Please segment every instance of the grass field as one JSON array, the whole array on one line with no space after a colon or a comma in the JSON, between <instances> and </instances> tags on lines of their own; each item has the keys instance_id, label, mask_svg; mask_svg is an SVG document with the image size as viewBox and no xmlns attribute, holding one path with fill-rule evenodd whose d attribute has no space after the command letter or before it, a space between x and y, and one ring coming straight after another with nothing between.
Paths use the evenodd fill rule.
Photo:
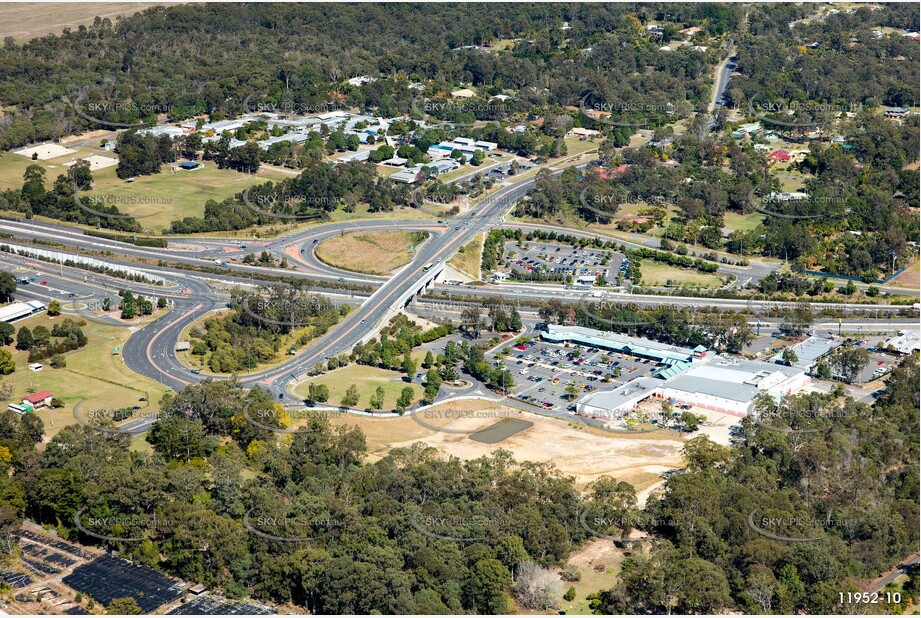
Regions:
<instances>
[{"instance_id":1,"label":"grass field","mask_svg":"<svg viewBox=\"0 0 921 618\"><path fill-rule=\"evenodd\" d=\"M481 277L480 267L482 254L482 248L485 235L483 232L475 236L473 240L462 246L456 254L449 260L448 264L475 281Z\"/></svg>"},{"instance_id":2,"label":"grass field","mask_svg":"<svg viewBox=\"0 0 921 618\"><path fill-rule=\"evenodd\" d=\"M104 150L87 148L68 144L69 148L76 149L78 152L61 157L44 161L33 161L27 157L7 151L0 152L0 190L13 189L22 189L23 175L27 167L33 163L42 166L46 171L46 189L50 189L58 175L65 173L67 169L64 164L72 160L93 155L103 155ZM105 153L111 157L111 153ZM101 174L102 170L97 173Z\"/></svg>"},{"instance_id":3,"label":"grass field","mask_svg":"<svg viewBox=\"0 0 921 618\"><path fill-rule=\"evenodd\" d=\"M28 371L28 352L15 350L13 345L5 348L12 353L17 366L16 372L1 379L14 387L11 402L18 403L21 398L30 392L48 390L65 403L64 407L54 410L42 409L38 412L45 423L45 435L52 438L64 426L76 423L73 414L74 405L84 399L82 409L114 409L130 405L157 406L166 389L163 385L134 373L126 367L120 354L113 354L113 347L122 347L132 332L127 328L107 325L88 320L82 328L89 341L85 348L66 354L67 366L61 369L53 369L47 360L43 361L44 369L38 372ZM65 319L64 315L52 318L42 314L15 322L16 329L26 326L32 329L38 325L44 325L50 330L55 323ZM141 397L147 398L148 402L138 402Z\"/></svg>"},{"instance_id":4,"label":"grass field","mask_svg":"<svg viewBox=\"0 0 921 618\"><path fill-rule=\"evenodd\" d=\"M263 169L256 175L241 174L231 170L219 170L213 162L205 161L203 167L194 171L172 173L170 165L163 165L160 174L140 176L130 183L117 178L115 166L93 172L94 189L81 194L86 205L91 209L96 205L117 206L121 212L135 216L146 232L158 233L168 228L172 220L189 216L203 216L205 202L210 199L221 201L252 186L269 181L277 181L287 176L274 170ZM116 154L97 148L102 139L82 139L66 145L78 152L45 161L33 161L23 156L5 152L0 157L0 189L21 189L23 173L30 164L37 163L46 169L46 189L50 190L56 178L67 170L63 163L94 155L118 158Z\"/></svg>"},{"instance_id":5,"label":"grass field","mask_svg":"<svg viewBox=\"0 0 921 618\"><path fill-rule=\"evenodd\" d=\"M94 173L94 190L86 193L89 198L96 197L101 204L118 206L120 211L135 216L142 227L146 230L157 232L167 229L174 219L190 216L203 216L205 203L209 200L221 201L252 186L271 180L276 181L285 177L276 171L262 170L257 175L243 174L230 170L220 170L213 162L205 161L203 167L193 171L172 172L169 165L163 166L160 174L137 177L131 184L116 177L115 166Z\"/></svg>"},{"instance_id":6,"label":"grass field","mask_svg":"<svg viewBox=\"0 0 921 618\"><path fill-rule=\"evenodd\" d=\"M560 599L560 609L569 615L592 615L586 595L614 587L624 558L624 552L606 539L594 538L570 555L566 561L566 565L572 565L579 569L582 578L576 582L561 582L564 594L570 586L576 588L576 596L571 602Z\"/></svg>"},{"instance_id":7,"label":"grass field","mask_svg":"<svg viewBox=\"0 0 921 618\"><path fill-rule=\"evenodd\" d=\"M330 213L328 221L315 222L309 225L317 225L321 223L334 222L341 222L355 220L434 220L436 217L420 209L408 207L396 207L393 211L387 212L368 212L368 204L363 203L357 205L354 212L346 212L340 208Z\"/></svg>"},{"instance_id":8,"label":"grass field","mask_svg":"<svg viewBox=\"0 0 921 618\"><path fill-rule=\"evenodd\" d=\"M725 227L733 231L750 231L755 229L759 226L766 216L758 213L752 213L747 215L743 215L733 212L725 212L724 217Z\"/></svg>"},{"instance_id":9,"label":"grass field","mask_svg":"<svg viewBox=\"0 0 921 618\"><path fill-rule=\"evenodd\" d=\"M685 285L696 287L718 287L723 284L721 280L716 274L703 273L695 270L679 268L648 260L643 260L640 266L643 286L665 286L669 280L676 286Z\"/></svg>"},{"instance_id":10,"label":"grass field","mask_svg":"<svg viewBox=\"0 0 921 618\"><path fill-rule=\"evenodd\" d=\"M414 392L413 404L421 398L424 389L417 384L410 384L402 380L404 374L379 368L360 365L351 365L305 381L296 385L292 391L301 398L306 398L309 383L324 384L329 388L330 394L328 405L337 406L350 385L354 384L358 389L359 401L356 407L362 409L369 406L370 397L375 394L377 386L383 386L385 393L383 410L388 411L393 409L402 389L407 386L412 387Z\"/></svg>"},{"instance_id":11,"label":"grass field","mask_svg":"<svg viewBox=\"0 0 921 618\"><path fill-rule=\"evenodd\" d=\"M596 142L589 139L583 141L576 137L565 137L564 141L567 147L567 156L578 155L598 147L601 142L601 138L596 138Z\"/></svg>"},{"instance_id":12,"label":"grass field","mask_svg":"<svg viewBox=\"0 0 921 618\"><path fill-rule=\"evenodd\" d=\"M383 275L389 274L394 270L407 264L412 260L411 245L417 250L427 237L427 233L397 230L390 231L360 232L346 233L321 242L316 249L317 257L329 265L347 270L366 274Z\"/></svg>"}]
</instances>

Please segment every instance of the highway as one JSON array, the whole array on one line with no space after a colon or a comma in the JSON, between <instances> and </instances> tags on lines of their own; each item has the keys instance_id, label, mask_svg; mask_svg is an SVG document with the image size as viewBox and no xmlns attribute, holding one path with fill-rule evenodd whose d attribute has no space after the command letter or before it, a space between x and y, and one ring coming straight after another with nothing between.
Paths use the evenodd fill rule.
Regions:
<instances>
[{"instance_id":1,"label":"highway","mask_svg":"<svg viewBox=\"0 0 921 618\"><path fill-rule=\"evenodd\" d=\"M258 285L280 275L311 281L304 289L324 293L337 304L358 305L345 319L302 351L269 370L238 376L244 386L267 388L277 400L290 404L299 403L287 390L291 382L299 380L318 363L350 349L374 335L385 321L421 292L447 295L450 301L473 301L489 295L511 302L524 301L540 302L555 298L565 302L594 302L585 293L559 285L504 284L453 286L433 282L449 258L476 235L499 225L526 230L555 230L585 238L612 238L591 232L534 224L506 223L502 220L515 203L534 187L534 175L521 178L510 178L457 219L438 221L419 219L358 220L315 225L277 238L237 240L201 237L171 240L167 249L143 247L86 235L80 229L61 224L24 220L0 221L0 229L19 238L62 243L61 253L85 251L114 265L128 266L161 276L168 282L163 286L136 283L5 253L0 255L3 267L40 272L60 271L57 277L48 276L48 286L25 285L20 292L32 298L68 300L67 293L75 293L74 306L65 305L64 311L116 323L93 312L107 295L112 298L121 288L154 297L165 296L173 305L168 313L133 333L122 350L127 367L177 390L207 378L227 379L204 372L194 373L177 360L174 347L184 327L210 312L226 307L229 288ZM322 262L314 251L323 240L351 231L416 230L428 233L428 239L417 248L411 262L392 277L369 276L339 269ZM661 296L605 292L606 300L646 306L665 305L752 311L752 301L744 299ZM781 266L775 262L754 262L748 267L720 264L719 274L735 276L740 281L757 281ZM883 303L873 306L857 304L814 305L815 309L829 308L860 315L871 309L889 312L889 327L902 307ZM294 268L285 269L241 264L236 258L266 250L278 260L285 256ZM788 308L790 304L758 301L756 313ZM731 69L725 62L720 69L720 90L724 89ZM187 271L184 266L218 268L217 273ZM613 239L633 248L648 247L648 240L640 243ZM326 284L348 289L331 293ZM582 160L575 165L583 168L592 162ZM909 290L896 289L903 294L917 294ZM219 268L214 261L228 262Z\"/></svg>"},{"instance_id":2,"label":"highway","mask_svg":"<svg viewBox=\"0 0 921 618\"><path fill-rule=\"evenodd\" d=\"M267 250L286 255L299 266L297 270L284 272L293 277L376 285L377 289L365 302L328 333L314 342L305 353L287 360L269 371L239 376L246 386L262 385L272 391L277 398L284 399L287 384L323 359L350 349L376 331L383 321L430 281L457 250L477 234L496 224L514 202L529 191L535 180L528 178L500 189L478 203L466 215L447 225L424 220L360 221L320 225L271 241L247 241L245 252ZM257 285L261 275L279 275L279 269L238 264L228 265L226 275L192 274L176 268L148 266L129 259L105 258L112 263L129 266L167 277L174 285L160 287L107 278L104 285L81 288L76 292L81 298L98 300L120 289L170 298L174 306L169 313L135 332L124 346L123 355L127 367L178 390L210 376L206 373L194 374L176 359L174 348L180 332L190 323L211 311L225 306L226 298L215 293L212 282L221 282L230 285ZM392 278L370 277L332 268L319 261L312 250L319 241L346 232L387 229L421 229L431 236L417 251L413 261ZM89 236L69 226L28 221L2 221L0 229L24 238L51 240L81 249L149 260L168 260L177 264L214 265L215 255L226 256L237 245L235 241L216 239L194 239L180 242L180 250L152 249ZM57 268L33 259L4 253L4 261L22 268ZM429 272L423 272L427 262L440 265ZM74 278L79 277L80 269L68 269ZM193 245L202 245L197 252Z\"/></svg>"}]
</instances>

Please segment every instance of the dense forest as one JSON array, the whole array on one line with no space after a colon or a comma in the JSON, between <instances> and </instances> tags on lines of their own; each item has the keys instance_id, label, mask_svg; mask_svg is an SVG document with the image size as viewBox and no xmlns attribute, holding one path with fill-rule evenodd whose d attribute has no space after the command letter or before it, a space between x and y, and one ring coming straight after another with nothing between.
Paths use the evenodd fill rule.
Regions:
<instances>
[{"instance_id":1,"label":"dense forest","mask_svg":"<svg viewBox=\"0 0 921 618\"><path fill-rule=\"evenodd\" d=\"M785 399L779 412L772 402L760 402L760 415L782 420L769 427L746 418L739 427L731 449L703 443L687 449L689 470L670 479L663 497L647 505L644 527L665 537L650 556L630 560L617 587L600 595L600 608L606 613L712 612L732 599L745 613L863 613L867 608L840 602L839 591L858 591L855 579L875 576L918 550L919 538L918 357L897 369L886 391L873 407L823 394L799 395ZM917 575L908 584L902 599L918 598ZM879 610L900 613L907 605L903 604ZM686 588L692 581L700 588L689 594Z\"/></svg>"},{"instance_id":2,"label":"dense forest","mask_svg":"<svg viewBox=\"0 0 921 618\"><path fill-rule=\"evenodd\" d=\"M850 111L857 111L860 105L872 107L879 104L906 107L919 105L918 42L899 34L876 36L873 31L885 27L917 32L921 21L918 6L911 3L884 3L881 10L864 9L849 13L843 10L818 20L798 20L799 7L788 5L757 5L749 16L749 32L738 40L738 76L733 78L728 92L730 100L735 106L744 105L757 94L756 102L778 98L801 102L832 102ZM808 108L801 107L805 117L828 120L832 114L810 113ZM827 111L836 112L840 107L832 106Z\"/></svg>"},{"instance_id":3,"label":"dense forest","mask_svg":"<svg viewBox=\"0 0 921 618\"><path fill-rule=\"evenodd\" d=\"M160 417L147 438L154 450L151 454L129 450L129 437L78 425L65 427L39 451L43 421L35 414L0 413L0 449L6 454L13 474L0 476L3 504L0 533L7 536L24 516L85 542L72 523L78 510L96 533L133 540L108 543L131 558L192 581L222 588L227 594L294 603L318 613L501 613L511 610L514 582L561 561L594 533L633 539L637 529L652 534L651 549L630 551L617 587L598 593L592 603L602 613L716 612L721 610L848 613L852 608L838 604L837 591L855 590L854 578L872 578L918 548L918 365L915 357L896 370L884 395L871 407L833 393L793 396L779 410L770 399L758 404L771 425L744 420L727 448L699 436L686 443L687 472L669 478L663 494L638 511L632 486L601 476L583 495L553 465L513 461L507 452L464 462L421 445L394 450L376 463L366 463L366 439L359 429L333 425L324 415L312 415L300 432L281 436L268 430L287 427L291 417L258 388L247 392L235 381L204 382L163 398ZM764 527L749 524L763 513L780 521L813 522L812 526L783 529L790 542L764 536ZM606 523L599 529L580 525L586 514Z\"/></svg>"},{"instance_id":4,"label":"dense forest","mask_svg":"<svg viewBox=\"0 0 921 618\"><path fill-rule=\"evenodd\" d=\"M176 6L155 8L112 24L108 19L19 45L8 39L0 51L0 100L15 109L0 119L0 149L97 128L91 118L128 125L154 120L159 112L177 121L206 113L213 119L237 116L247 110L247 99L282 109L324 110L333 102L393 116L409 113L417 91L406 88L411 81L430 81L429 95L466 82L491 95L510 89L523 99L525 109L577 104L588 92L626 104L653 100L695 105L709 95L709 67L715 59L688 47L671 53L660 52L660 39L647 37L644 22L665 18L703 24L709 33L717 36L735 29L743 16L743 7L730 5L548 4L493 4L471 5L306 5L288 4ZM345 79L366 74L379 79L356 88L346 85ZM496 53L485 48L504 39L516 41L511 50ZM678 31L673 24L664 36L675 37Z\"/></svg>"}]
</instances>

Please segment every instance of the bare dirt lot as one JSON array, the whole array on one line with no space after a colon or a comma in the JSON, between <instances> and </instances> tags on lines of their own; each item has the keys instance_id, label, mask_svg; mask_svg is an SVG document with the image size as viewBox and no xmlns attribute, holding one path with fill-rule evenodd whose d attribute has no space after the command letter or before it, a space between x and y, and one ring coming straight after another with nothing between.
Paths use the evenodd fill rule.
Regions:
<instances>
[{"instance_id":1,"label":"bare dirt lot","mask_svg":"<svg viewBox=\"0 0 921 618\"><path fill-rule=\"evenodd\" d=\"M552 462L565 474L573 476L579 486L585 486L603 474L631 482L640 492L658 482L660 473L682 465L681 449L684 443L676 434L661 432L657 437L614 435L564 421L519 411L481 400L453 401L435 409L450 409L453 414L440 425L461 433L437 432L426 428L408 416L392 419L378 419L355 417L336 419L336 424L356 424L366 432L369 450L375 458L383 457L391 448L410 446L413 442L421 441L448 455L467 460L491 454L500 448L511 452L518 461ZM494 445L480 443L468 438L471 433L494 424L498 418L516 418L532 422L533 426ZM427 416L424 423L432 425L433 419Z\"/></svg>"},{"instance_id":2,"label":"bare dirt lot","mask_svg":"<svg viewBox=\"0 0 921 618\"><path fill-rule=\"evenodd\" d=\"M68 3L14 2L0 5L0 37L11 36L19 43L50 34L60 34L64 28L76 29L80 25L91 25L96 16L109 19L114 23L117 16L129 16L148 8L165 4L152 2L122 3L94 2Z\"/></svg>"}]
</instances>

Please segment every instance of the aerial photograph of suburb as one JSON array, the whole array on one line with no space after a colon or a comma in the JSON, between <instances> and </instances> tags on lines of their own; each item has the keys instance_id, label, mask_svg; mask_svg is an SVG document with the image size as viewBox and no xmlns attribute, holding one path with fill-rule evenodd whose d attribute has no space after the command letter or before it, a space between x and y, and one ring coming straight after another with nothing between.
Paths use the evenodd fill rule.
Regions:
<instances>
[{"instance_id":1,"label":"aerial photograph of suburb","mask_svg":"<svg viewBox=\"0 0 921 618\"><path fill-rule=\"evenodd\" d=\"M921 136L921 4L916 2L360 1L0 2L0 615L381 616L734 616L921 615Z\"/></svg>"}]
</instances>

